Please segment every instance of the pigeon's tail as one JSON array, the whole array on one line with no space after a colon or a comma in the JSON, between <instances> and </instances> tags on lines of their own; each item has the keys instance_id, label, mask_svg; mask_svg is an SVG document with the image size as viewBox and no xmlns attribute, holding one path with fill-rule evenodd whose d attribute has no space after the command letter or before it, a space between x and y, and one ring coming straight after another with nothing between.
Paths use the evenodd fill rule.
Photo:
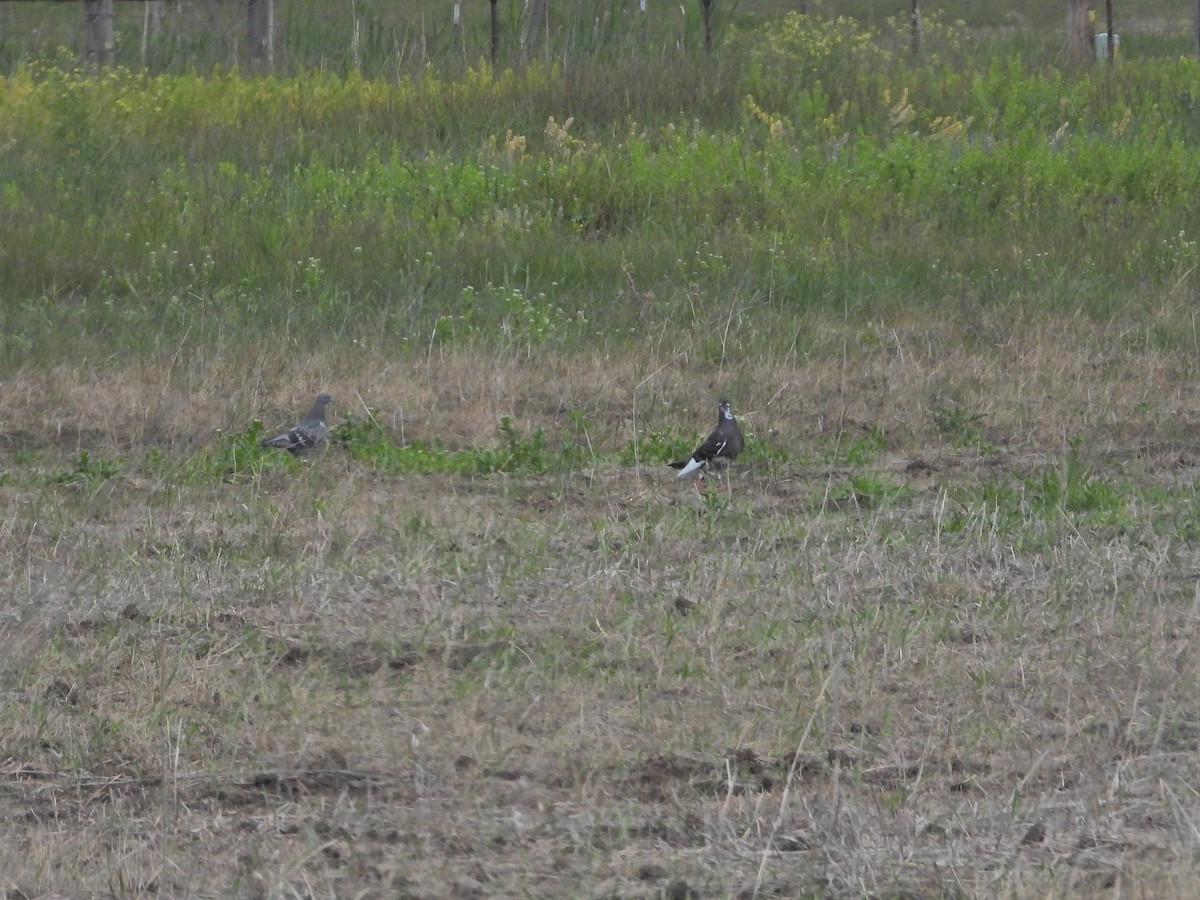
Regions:
<instances>
[{"instance_id":1,"label":"pigeon's tail","mask_svg":"<svg viewBox=\"0 0 1200 900\"><path fill-rule=\"evenodd\" d=\"M684 478L701 467L703 463L694 457L685 460L668 463L670 467L680 470L677 478L681 479Z\"/></svg>"}]
</instances>

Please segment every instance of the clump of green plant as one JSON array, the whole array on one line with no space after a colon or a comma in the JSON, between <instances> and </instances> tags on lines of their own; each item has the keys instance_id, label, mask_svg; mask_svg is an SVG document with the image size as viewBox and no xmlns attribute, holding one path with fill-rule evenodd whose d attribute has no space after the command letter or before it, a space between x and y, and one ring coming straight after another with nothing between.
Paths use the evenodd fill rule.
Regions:
<instances>
[{"instance_id":1,"label":"clump of green plant","mask_svg":"<svg viewBox=\"0 0 1200 900\"><path fill-rule=\"evenodd\" d=\"M765 26L761 31L760 40L751 52L747 86L760 103L777 108L784 105L794 108L798 106L810 121L821 122L851 99L843 92L848 88L856 87L864 76L891 62L891 54L879 44L874 33L852 18L841 16L831 19L792 12Z\"/></svg>"},{"instance_id":2,"label":"clump of green plant","mask_svg":"<svg viewBox=\"0 0 1200 900\"><path fill-rule=\"evenodd\" d=\"M874 461L880 453L887 449L887 438L882 429L877 426L870 426L864 434L851 442L845 453L846 463L850 465L865 465Z\"/></svg>"},{"instance_id":3,"label":"clump of green plant","mask_svg":"<svg viewBox=\"0 0 1200 900\"><path fill-rule=\"evenodd\" d=\"M225 478L256 477L266 470L275 467L293 467L300 464L291 454L261 447L260 442L265 434L262 421L255 418L244 430L219 433L215 448L203 450L191 459L184 470L185 478Z\"/></svg>"},{"instance_id":4,"label":"clump of green plant","mask_svg":"<svg viewBox=\"0 0 1200 900\"><path fill-rule=\"evenodd\" d=\"M62 484L95 484L115 477L121 472L121 465L118 461L94 454L85 449L81 449L75 459L73 467L49 478L52 482Z\"/></svg>"},{"instance_id":5,"label":"clump of green plant","mask_svg":"<svg viewBox=\"0 0 1200 900\"><path fill-rule=\"evenodd\" d=\"M366 417L358 418L352 416L330 432L330 443L348 453L354 459L387 471L401 473L468 472L475 474L479 470L468 458L467 451L449 451L434 443L418 441L398 445L375 416L373 410L368 410Z\"/></svg>"},{"instance_id":6,"label":"clump of green plant","mask_svg":"<svg viewBox=\"0 0 1200 900\"><path fill-rule=\"evenodd\" d=\"M972 411L960 404L949 401L942 401L934 404L929 411L936 431L958 448L974 447L986 452L996 449L983 439L983 427L987 417L984 413Z\"/></svg>"},{"instance_id":7,"label":"clump of green plant","mask_svg":"<svg viewBox=\"0 0 1200 900\"><path fill-rule=\"evenodd\" d=\"M556 448L548 446L546 432L539 427L527 435L520 432L510 416L503 417L498 426L500 444L496 447L467 447L451 451L437 444L418 441L402 445L396 443L372 414L360 419L352 417L331 432L331 443L346 450L354 458L391 472L449 472L473 475L485 475L498 472L527 475L566 470L579 466L585 450L578 439L585 424L579 417L574 418L575 439L565 437Z\"/></svg>"},{"instance_id":8,"label":"clump of green plant","mask_svg":"<svg viewBox=\"0 0 1200 900\"><path fill-rule=\"evenodd\" d=\"M894 505L912 496L913 490L907 484L898 484L879 474L865 472L851 476L848 481L831 489L828 495L828 501L837 508L871 509Z\"/></svg>"},{"instance_id":9,"label":"clump of green plant","mask_svg":"<svg viewBox=\"0 0 1200 900\"><path fill-rule=\"evenodd\" d=\"M626 442L618 452L618 461L625 466L649 463L664 463L683 457L694 449L694 437L686 437L670 431L653 430L640 433Z\"/></svg>"},{"instance_id":10,"label":"clump of green plant","mask_svg":"<svg viewBox=\"0 0 1200 900\"><path fill-rule=\"evenodd\" d=\"M531 474L540 474L547 470L548 462L545 444L545 434L542 428L537 428L528 436L522 435L516 428L510 416L503 416L499 425L499 431L502 441L505 457L501 465L496 468L500 471L519 472Z\"/></svg>"},{"instance_id":11,"label":"clump of green plant","mask_svg":"<svg viewBox=\"0 0 1200 900\"><path fill-rule=\"evenodd\" d=\"M1121 490L1106 480L1095 476L1081 455L1082 439L1077 436L1070 439L1069 448L1060 466L1048 465L1039 477L1026 480L1027 499L1032 509L1044 516L1064 513L1087 514L1103 521L1116 521L1125 505Z\"/></svg>"},{"instance_id":12,"label":"clump of green plant","mask_svg":"<svg viewBox=\"0 0 1200 900\"><path fill-rule=\"evenodd\" d=\"M522 349L528 357L553 339L560 338L587 325L587 316L581 308L569 313L551 300L543 290L532 293L519 286L497 286L489 283L481 292L469 285L461 291L463 308L468 311L481 302L498 304L500 315L500 331L515 348Z\"/></svg>"}]
</instances>

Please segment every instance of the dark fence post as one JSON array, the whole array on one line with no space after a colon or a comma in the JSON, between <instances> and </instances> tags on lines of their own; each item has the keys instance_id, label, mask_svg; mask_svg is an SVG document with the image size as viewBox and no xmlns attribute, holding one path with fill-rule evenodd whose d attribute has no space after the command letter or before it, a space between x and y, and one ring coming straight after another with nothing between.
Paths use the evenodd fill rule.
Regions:
<instances>
[{"instance_id":1,"label":"dark fence post","mask_svg":"<svg viewBox=\"0 0 1200 900\"><path fill-rule=\"evenodd\" d=\"M711 16L713 0L702 0L702 10L704 37L704 46L706 51L711 51L713 43Z\"/></svg>"},{"instance_id":2,"label":"dark fence post","mask_svg":"<svg viewBox=\"0 0 1200 900\"><path fill-rule=\"evenodd\" d=\"M490 57L492 66L496 66L499 49L500 39L500 25L498 7L498 0L490 0L490 32L491 36Z\"/></svg>"},{"instance_id":3,"label":"dark fence post","mask_svg":"<svg viewBox=\"0 0 1200 900\"><path fill-rule=\"evenodd\" d=\"M921 18L919 4L919 0L911 0L911 48L914 56L920 55L921 50Z\"/></svg>"},{"instance_id":4,"label":"dark fence post","mask_svg":"<svg viewBox=\"0 0 1200 900\"><path fill-rule=\"evenodd\" d=\"M1116 49L1116 39L1114 33L1113 10L1113 0L1106 0L1106 29L1107 33L1106 52L1108 64L1111 66L1114 62Z\"/></svg>"}]
</instances>

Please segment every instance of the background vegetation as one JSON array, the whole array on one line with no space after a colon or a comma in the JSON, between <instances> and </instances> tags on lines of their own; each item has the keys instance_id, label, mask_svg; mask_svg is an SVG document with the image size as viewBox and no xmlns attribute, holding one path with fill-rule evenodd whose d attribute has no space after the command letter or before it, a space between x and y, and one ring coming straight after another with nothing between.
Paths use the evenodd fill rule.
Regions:
<instances>
[{"instance_id":1,"label":"background vegetation","mask_svg":"<svg viewBox=\"0 0 1200 900\"><path fill-rule=\"evenodd\" d=\"M275 75L239 70L234 4L172 6L155 43L140 47L141 5L120 3L118 66L95 74L77 64L82 27L75 4L0 4L0 585L3 628L0 879L22 894L321 896L1096 895L1193 896L1197 860L1196 421L1200 65L1189 55L1186 3L1143 3L1127 24L1118 65L1069 65L1047 4L927 4L923 54L911 55L903 5L818 3L807 18L766 0L719 4L718 47L701 52L697 8L554 5L546 37L529 53L514 43L518 3L506 3L502 64L486 64L486 3L456 32L444 4L363 2L285 7ZM698 493L661 467L711 428L716 396L732 396L749 444L728 482ZM324 389L338 398L330 450L303 464L256 446Z\"/></svg>"},{"instance_id":2,"label":"background vegetation","mask_svg":"<svg viewBox=\"0 0 1200 900\"><path fill-rule=\"evenodd\" d=\"M680 289L699 282L724 295L758 299L786 320L809 311L871 317L889 309L1017 303L1108 317L1140 297L1153 304L1186 291L1194 262L1195 204L1167 202L1196 193L1194 109L1200 86L1194 61L1172 55L1143 56L1132 37L1119 73L1065 71L996 38L929 13L924 57L910 60L904 20L873 29L844 18L823 24L793 16L770 21L713 56L683 51L632 58L568 55L494 73L478 60L462 75L419 74L386 81L318 69L290 79L253 79L232 73L151 75L119 68L94 79L57 59L28 61L7 79L2 103L4 215L13 228L0 254L0 275L17 302L6 311L4 359L18 366L66 323L70 344L164 342L232 316L247 336L287 319L303 341L336 332L389 341L498 328L515 314L550 316L543 329L609 340L634 313L651 329L677 315ZM790 342L795 328L763 329ZM115 308L124 326L105 329Z\"/></svg>"},{"instance_id":3,"label":"background vegetation","mask_svg":"<svg viewBox=\"0 0 1200 900\"><path fill-rule=\"evenodd\" d=\"M490 3L486 0L461 0L459 26L453 22L454 0L359 0L324 3L302 0L277 7L276 60L278 74L291 75L316 69L341 74L356 70L369 77L417 74L432 65L444 72L454 72L490 55ZM697 51L703 44L700 1L647 0L644 14L636 1L549 3L547 21L531 47L524 44L525 0L497 0L501 28L500 65L521 64L529 60L672 59ZM114 5L117 61L128 66L147 66L154 71L209 71L238 61L245 49L246 3L229 0L165 0L157 27L149 3L122 0ZM983 4L969 0L921 0L924 14L967 23L970 27L1029 52L1056 54L1063 52L1066 1L1017 0ZM33 2L0 5L0 65L6 70L66 47L82 53L84 40L82 8L76 3ZM908 0L716 0L713 5L714 23L723 41L750 44L759 26L786 13L804 11L830 18L850 17L872 29L909 12ZM1189 53L1192 5L1188 0L1115 0L1116 31L1157 52Z\"/></svg>"}]
</instances>

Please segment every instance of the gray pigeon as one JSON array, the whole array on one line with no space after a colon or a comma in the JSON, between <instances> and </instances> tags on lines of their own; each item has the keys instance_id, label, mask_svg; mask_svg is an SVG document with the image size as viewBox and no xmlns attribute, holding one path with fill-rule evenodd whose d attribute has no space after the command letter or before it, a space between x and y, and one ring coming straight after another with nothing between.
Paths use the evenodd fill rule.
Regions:
<instances>
[{"instance_id":1,"label":"gray pigeon","mask_svg":"<svg viewBox=\"0 0 1200 900\"><path fill-rule=\"evenodd\" d=\"M728 400L722 398L718 404L718 424L708 437L689 458L668 463L669 466L680 470L678 478L682 478L694 472L699 471L698 479L703 477L706 471L723 472L743 449L744 440Z\"/></svg>"},{"instance_id":2,"label":"gray pigeon","mask_svg":"<svg viewBox=\"0 0 1200 900\"><path fill-rule=\"evenodd\" d=\"M325 420L327 405L333 400L329 394L323 393L317 396L312 408L304 419L287 431L272 438L262 440L260 446L284 449L296 455L305 455L325 440L328 434L328 427Z\"/></svg>"}]
</instances>

